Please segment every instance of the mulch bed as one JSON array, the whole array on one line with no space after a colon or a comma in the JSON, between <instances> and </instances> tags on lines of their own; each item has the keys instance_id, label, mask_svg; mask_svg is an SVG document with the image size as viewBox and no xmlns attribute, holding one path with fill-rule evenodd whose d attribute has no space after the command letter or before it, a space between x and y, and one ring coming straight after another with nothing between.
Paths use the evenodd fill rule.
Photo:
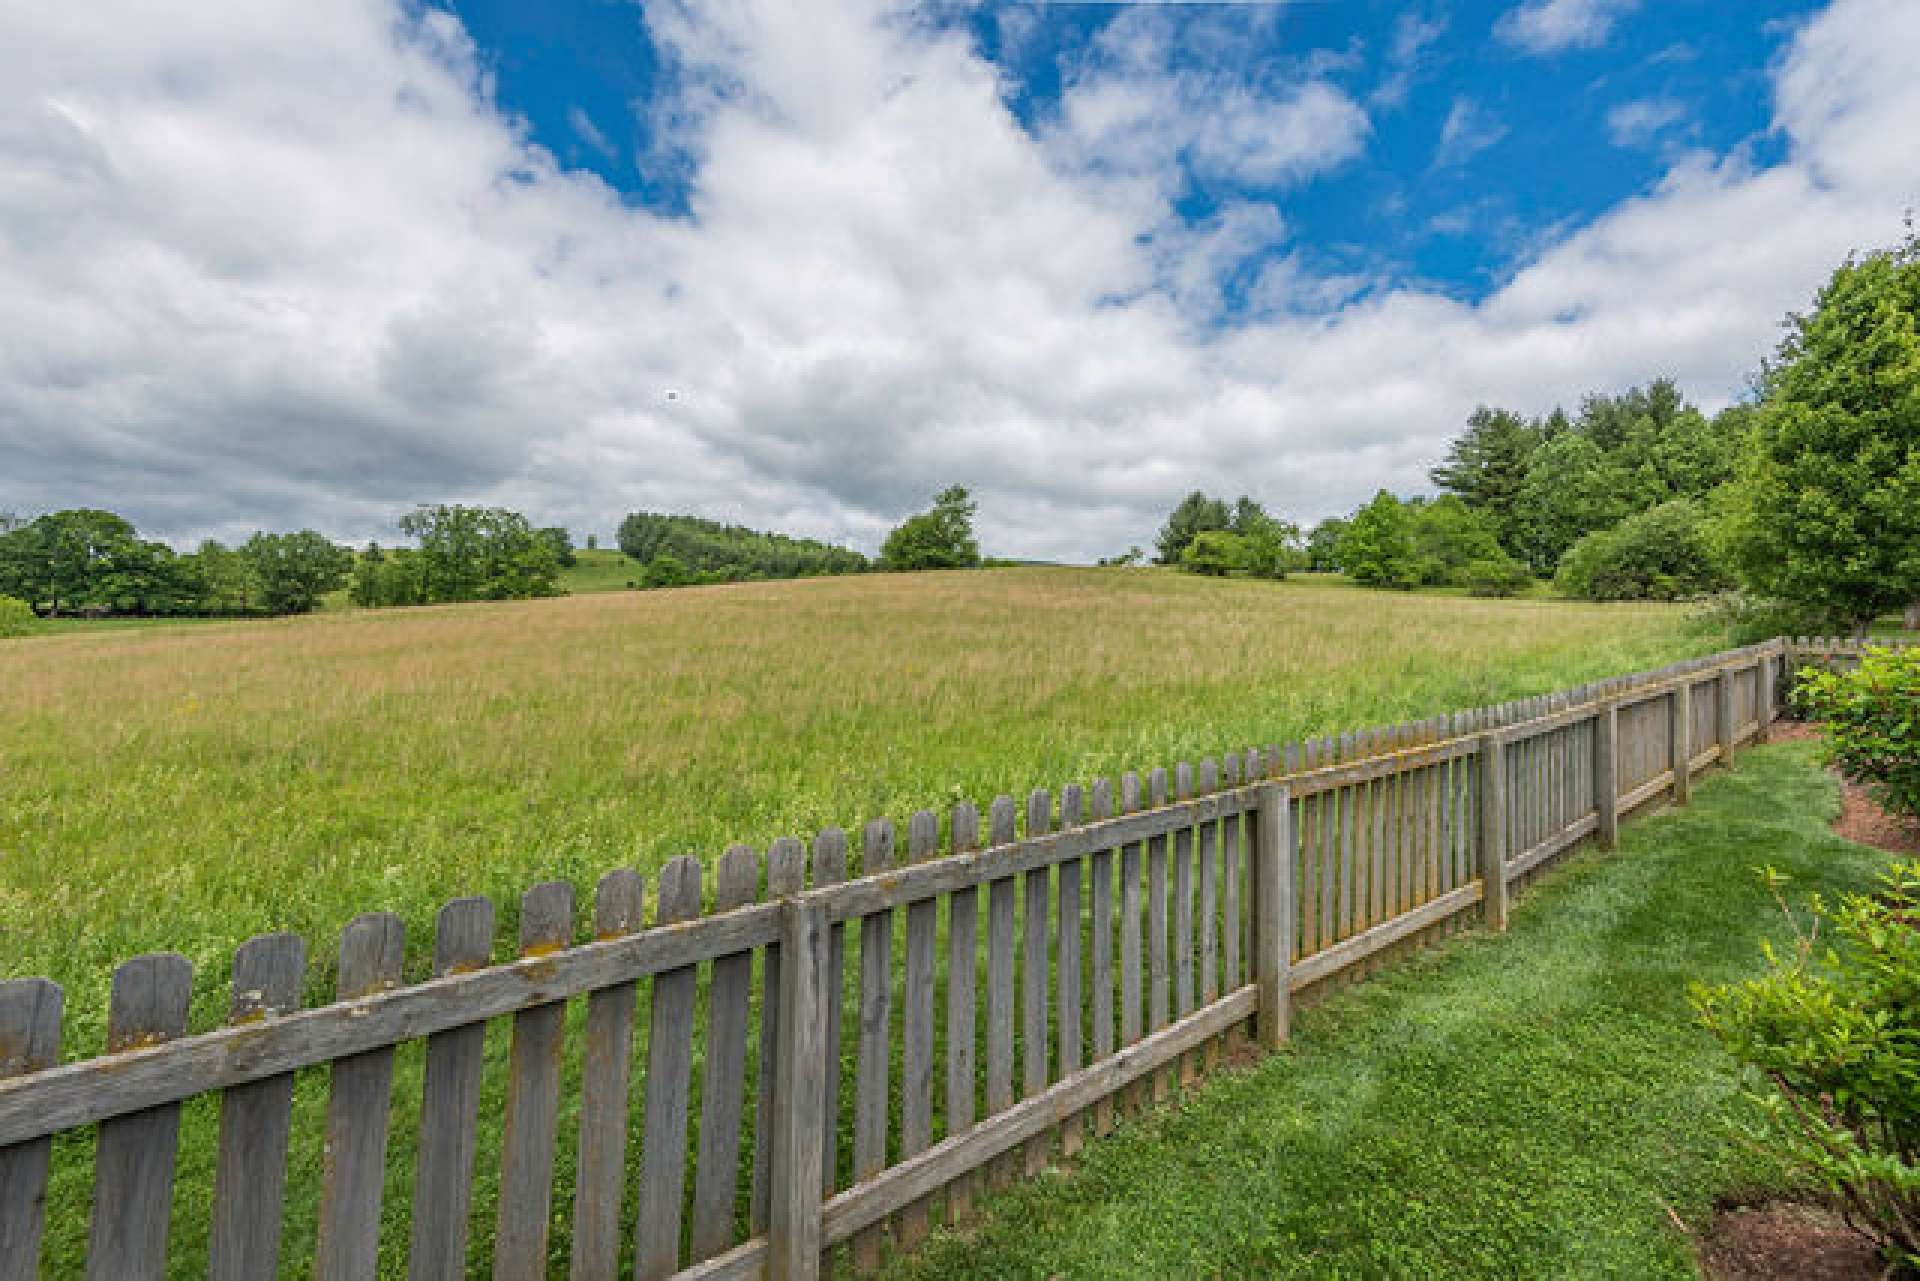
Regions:
<instances>
[{"instance_id":1,"label":"mulch bed","mask_svg":"<svg viewBox=\"0 0 1920 1281\"><path fill-rule=\"evenodd\" d=\"M1863 788L1842 779L1843 807L1841 815L1831 827L1834 832L1845 839L1905 857L1920 857L1920 826L1903 822L1881 808ZM1794 741L1820 738L1818 726L1808 723L1784 721L1776 724L1771 731L1772 741Z\"/></svg>"},{"instance_id":2,"label":"mulch bed","mask_svg":"<svg viewBox=\"0 0 1920 1281\"><path fill-rule=\"evenodd\" d=\"M1888 1270L1871 1241L1848 1226L1839 1214L1824 1206L1785 1200L1769 1200L1756 1204L1723 1206L1698 1248L1702 1272L1713 1281L1878 1281ZM1841 778L1843 809L1831 830L1848 840L1903 856L1920 856L1920 831L1888 814L1860 787ZM1771 729L1773 742L1819 739L1817 725L1783 720Z\"/></svg>"},{"instance_id":3,"label":"mulch bed","mask_svg":"<svg viewBox=\"0 0 1920 1281\"><path fill-rule=\"evenodd\" d=\"M1714 1281L1876 1281L1886 1275L1886 1265L1871 1242L1845 1224L1839 1215L1821 1206L1778 1200L1721 1209L1699 1250L1699 1261L1704 1275Z\"/></svg>"}]
</instances>

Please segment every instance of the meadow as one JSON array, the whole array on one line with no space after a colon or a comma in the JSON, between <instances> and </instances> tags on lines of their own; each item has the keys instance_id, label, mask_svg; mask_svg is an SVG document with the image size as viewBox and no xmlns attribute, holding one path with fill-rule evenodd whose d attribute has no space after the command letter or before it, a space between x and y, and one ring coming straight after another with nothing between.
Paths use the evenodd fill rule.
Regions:
<instances>
[{"instance_id":1,"label":"meadow","mask_svg":"<svg viewBox=\"0 0 1920 1281\"><path fill-rule=\"evenodd\" d=\"M1017 569L908 576L877 575L161 628L65 633L0 643L0 974L49 976L68 988L67 1055L98 1051L110 967L143 950L178 949L196 964L195 1028L222 1018L229 956L245 937L284 928L309 938L319 996L340 926L362 911L392 910L424 941L439 903L467 893L494 897L510 940L517 896L540 879L567 878L584 888L612 866L652 869L679 852L713 858L726 847L991 796L1533 693L1711 650L1721 642L1677 608L1393 595L1316 584L1208 580L1157 571Z\"/></svg>"},{"instance_id":2,"label":"meadow","mask_svg":"<svg viewBox=\"0 0 1920 1281\"><path fill-rule=\"evenodd\" d=\"M326 1000L338 930L361 911L393 910L407 926L410 977L424 977L435 910L452 897L485 893L501 908L494 955L505 960L521 891L563 877L584 890L615 865L651 871L679 852L713 858L726 846L974 800L1543 691L1719 648L1722 639L1678 608L1387 594L1315 582L1218 581L1159 571L1026 568L578 595L554 600L318 614L304 618L54 634L0 644L0 975L47 975L67 987L66 1057L99 1052L110 967L140 951L179 950L195 964L194 1029L224 1018L231 952L248 936L284 928L309 939L309 999ZM202 1272L216 1120L208 1099L185 1111L172 1272ZM305 1072L297 1095L285 1265L297 1271L311 1255L325 1077ZM399 1055L382 1266L403 1267L421 1063L417 1043ZM55 1271L77 1264L86 1225L90 1148L78 1134L60 1140L47 1215ZM470 1263L485 1268L498 1136L482 1135ZM483 1115L499 1114L506 1027L489 1028ZM571 1150L563 1150L557 1204L564 1205Z\"/></svg>"}]
</instances>

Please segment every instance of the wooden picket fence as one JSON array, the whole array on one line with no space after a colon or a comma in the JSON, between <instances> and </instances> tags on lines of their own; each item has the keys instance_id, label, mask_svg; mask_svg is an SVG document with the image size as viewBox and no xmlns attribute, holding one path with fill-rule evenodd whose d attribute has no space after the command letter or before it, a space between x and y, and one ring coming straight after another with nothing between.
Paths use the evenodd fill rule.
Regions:
<instances>
[{"instance_id":1,"label":"wooden picket fence","mask_svg":"<svg viewBox=\"0 0 1920 1281\"><path fill-rule=\"evenodd\" d=\"M42 978L0 982L0 1281L38 1276L54 1140L92 1128L92 1184L84 1272L95 1278L156 1278L199 1263L169 1257L182 1103L217 1094L218 1153L203 1265L216 1278L270 1277L281 1263L296 1075L325 1081L324 1143L312 1253L321 1278L464 1276L473 1224L491 1211L495 1277L812 1277L843 1243L861 1266L923 1239L936 1215L961 1219L982 1190L1042 1168L1216 1062L1224 1041L1252 1031L1266 1048L1282 1044L1296 995L1474 920L1503 929L1513 891L1582 840L1612 841L1622 816L1659 797L1685 801L1693 774L1768 732L1780 678L1814 646L1777 641L1540 698L1108 780L992 802L984 818L972 804L911 817L902 852L886 819L867 824L854 851L844 831L726 851L710 885L698 860L678 857L659 871L650 926L638 873L611 871L596 889L589 942L577 943L573 887L538 885L522 900L517 961L490 965L494 909L484 898L451 902L439 913L429 981L402 983L405 942L397 917L363 915L343 933L333 1003L301 1009L307 957L297 936L255 938L235 954L228 1024L188 1036L190 963L174 953L136 957L113 975L106 1055L61 1064L62 990ZM397 1047L425 1040L409 1207L386 1198ZM474 1204L489 1020L510 1022L494 1204ZM556 1205L556 1165L571 1148L571 1204Z\"/></svg>"}]
</instances>

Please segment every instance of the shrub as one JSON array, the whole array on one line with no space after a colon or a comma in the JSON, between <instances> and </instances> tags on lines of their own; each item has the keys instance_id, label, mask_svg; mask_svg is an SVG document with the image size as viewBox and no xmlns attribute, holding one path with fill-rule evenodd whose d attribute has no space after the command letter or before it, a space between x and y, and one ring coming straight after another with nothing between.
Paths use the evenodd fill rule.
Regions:
<instances>
[{"instance_id":1,"label":"shrub","mask_svg":"<svg viewBox=\"0 0 1920 1281\"><path fill-rule=\"evenodd\" d=\"M1196 534L1187 544L1180 554L1180 564L1186 570L1208 576L1224 576L1245 567L1248 555L1248 546L1243 538L1223 530L1207 530Z\"/></svg>"},{"instance_id":2,"label":"shrub","mask_svg":"<svg viewBox=\"0 0 1920 1281\"><path fill-rule=\"evenodd\" d=\"M1825 724L1828 758L1850 779L1864 785L1889 812L1920 819L1920 648L1869 648L1856 671L1838 673L1809 669L1802 672L1796 701Z\"/></svg>"},{"instance_id":3,"label":"shrub","mask_svg":"<svg viewBox=\"0 0 1920 1281\"><path fill-rule=\"evenodd\" d=\"M1805 929L1780 900L1795 934L1795 946L1785 957L1767 945L1769 972L1757 979L1713 988L1696 985L1691 995L1703 1023L1738 1060L1764 1080L1765 1088L1748 1094L1764 1113L1760 1141L1810 1173L1838 1198L1855 1225L1878 1238L1896 1266L1920 1267L1920 862L1891 869L1878 896L1854 894L1831 906L1815 895ZM1766 872L1777 899L1784 877ZM1831 938L1817 948L1823 924Z\"/></svg>"},{"instance_id":4,"label":"shrub","mask_svg":"<svg viewBox=\"0 0 1920 1281\"><path fill-rule=\"evenodd\" d=\"M0 638L20 636L26 634L33 629L37 616L27 603L12 596L0 595Z\"/></svg>"},{"instance_id":5,"label":"shrub","mask_svg":"<svg viewBox=\"0 0 1920 1281\"><path fill-rule=\"evenodd\" d=\"M1473 596L1502 598L1516 596L1532 584L1532 576L1525 566L1510 557L1502 555L1499 559L1487 558L1472 560L1459 572L1459 581Z\"/></svg>"},{"instance_id":6,"label":"shrub","mask_svg":"<svg viewBox=\"0 0 1920 1281\"><path fill-rule=\"evenodd\" d=\"M1592 600L1676 600L1697 596L1726 586L1728 577L1710 545L1705 519L1695 503L1679 499L1631 516L1612 528L1588 534L1573 545L1561 560L1556 580L1563 593Z\"/></svg>"},{"instance_id":7,"label":"shrub","mask_svg":"<svg viewBox=\"0 0 1920 1281\"><path fill-rule=\"evenodd\" d=\"M1698 620L1710 630L1725 633L1735 645L1746 645L1790 635L1823 635L1832 619L1805 607L1736 590L1720 593L1705 600L1697 612Z\"/></svg>"}]
</instances>

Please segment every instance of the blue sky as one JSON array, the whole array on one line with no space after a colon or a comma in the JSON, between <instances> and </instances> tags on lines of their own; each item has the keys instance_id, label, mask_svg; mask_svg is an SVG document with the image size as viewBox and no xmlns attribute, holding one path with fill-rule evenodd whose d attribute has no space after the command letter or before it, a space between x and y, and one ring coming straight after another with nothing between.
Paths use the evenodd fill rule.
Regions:
<instances>
[{"instance_id":1,"label":"blue sky","mask_svg":"<svg viewBox=\"0 0 1920 1281\"><path fill-rule=\"evenodd\" d=\"M398 517L418 502L496 503L603 538L634 508L688 512L876 548L892 525L952 482L974 489L985 551L1081 561L1142 545L1187 490L1250 495L1302 524L1350 510L1381 486L1413 494L1478 404L1536 413L1667 375L1709 410L1737 399L1780 332L1846 254L1895 242L1920 195L1920 4L1912 0L1498 0L1494 3L1005 4L987 0L198 0L187 6L94 0L83 5L0 5L0 512L107 506L175 543L307 525L344 540L394 539Z\"/></svg>"},{"instance_id":2,"label":"blue sky","mask_svg":"<svg viewBox=\"0 0 1920 1281\"><path fill-rule=\"evenodd\" d=\"M1365 153L1305 183L1262 183L1187 171L1178 209L1189 222L1202 223L1229 201L1271 201L1320 271L1363 273L1375 282L1418 283L1465 299L1481 299L1542 243L1659 181L1676 150L1748 148L1762 164L1780 150L1770 131L1768 68L1799 22L1821 6L1801 0L1669 0L1640 8L1591 6L1605 38L1540 50L1499 34L1507 4L1405 5L1374 0L1308 0L1290 4L995 3L921 7L918 20L960 29L1006 77L1006 106L1035 134L1059 117L1064 86L1105 60L1101 37L1149 7L1172 31L1167 63L1246 84L1288 80L1313 67L1371 110ZM501 106L525 121L531 137L568 165L592 171L637 205L685 216L697 171L655 119L674 94L670 63L630 0L566 0L530 5L510 0L464 0L451 6L474 37Z\"/></svg>"}]
</instances>

